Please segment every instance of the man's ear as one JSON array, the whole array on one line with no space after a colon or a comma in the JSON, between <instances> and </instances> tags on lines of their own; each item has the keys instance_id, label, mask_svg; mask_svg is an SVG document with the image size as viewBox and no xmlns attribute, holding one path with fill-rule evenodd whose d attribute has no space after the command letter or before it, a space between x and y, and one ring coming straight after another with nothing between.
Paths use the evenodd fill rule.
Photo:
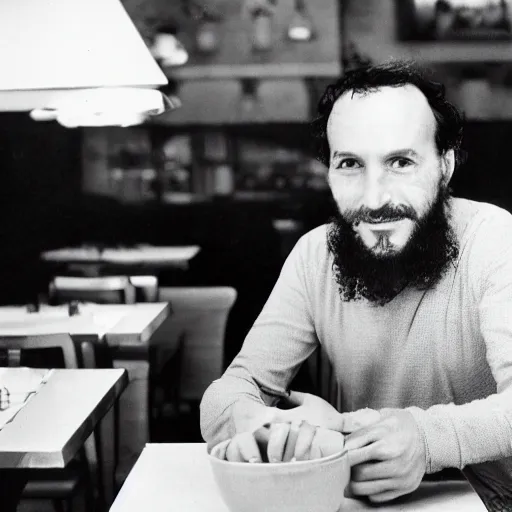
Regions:
<instances>
[{"instance_id":1,"label":"man's ear","mask_svg":"<svg viewBox=\"0 0 512 512\"><path fill-rule=\"evenodd\" d=\"M451 179L455 168L455 153L453 149L449 149L441 157L442 172L444 181L447 185Z\"/></svg>"}]
</instances>

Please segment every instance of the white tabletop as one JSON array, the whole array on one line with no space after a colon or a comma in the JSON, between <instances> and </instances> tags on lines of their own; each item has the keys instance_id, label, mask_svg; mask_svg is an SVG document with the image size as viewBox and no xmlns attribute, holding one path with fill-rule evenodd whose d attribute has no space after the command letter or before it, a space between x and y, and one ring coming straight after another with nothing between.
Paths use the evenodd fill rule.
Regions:
<instances>
[{"instance_id":1,"label":"white tabletop","mask_svg":"<svg viewBox=\"0 0 512 512\"><path fill-rule=\"evenodd\" d=\"M166 265L173 266L187 264L200 250L199 246L194 245L192 246L139 246L131 248L107 248L101 251L93 247L73 247L47 251L41 254L41 258L46 261L57 262L67 262L98 263L102 262L119 264Z\"/></svg>"},{"instance_id":2,"label":"white tabletop","mask_svg":"<svg viewBox=\"0 0 512 512\"><path fill-rule=\"evenodd\" d=\"M68 463L89 436L97 422L105 415L127 384L127 372L122 369L112 369L90 370L54 370L48 380L18 413L13 420L0 430L0 468L62 468Z\"/></svg>"},{"instance_id":3,"label":"white tabletop","mask_svg":"<svg viewBox=\"0 0 512 512\"><path fill-rule=\"evenodd\" d=\"M162 323L170 314L170 303L139 303L135 304L79 304L80 315L69 316L67 306L41 306L40 311L29 314L25 306L6 306L0 307L0 336L41 335L59 333L68 333L72 336L90 337L92 341L99 339L105 339L110 346L140 346L148 343L151 336Z\"/></svg>"},{"instance_id":4,"label":"white tabletop","mask_svg":"<svg viewBox=\"0 0 512 512\"><path fill-rule=\"evenodd\" d=\"M110 511L115 512L138 512L145 510L156 512L228 512L214 481L206 452L206 444L199 443L195 444L148 444L145 448L118 495ZM417 491L408 497L403 503L379 507L379 511L392 512L405 511L436 512L485 512L486 508L468 483L464 481L451 482L424 482ZM357 500L350 500L347 510L353 511L374 510L376 509Z\"/></svg>"}]
</instances>

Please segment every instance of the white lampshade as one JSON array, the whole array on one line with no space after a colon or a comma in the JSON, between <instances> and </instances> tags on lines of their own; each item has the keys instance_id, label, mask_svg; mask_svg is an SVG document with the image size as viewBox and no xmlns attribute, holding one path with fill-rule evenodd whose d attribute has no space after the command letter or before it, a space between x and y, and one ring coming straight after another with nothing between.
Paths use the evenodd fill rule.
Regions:
<instances>
[{"instance_id":1,"label":"white lampshade","mask_svg":"<svg viewBox=\"0 0 512 512\"><path fill-rule=\"evenodd\" d=\"M68 112L79 111L84 120L86 106L91 106L90 114L99 118L98 105L103 101L108 110L104 112L107 117L122 103L128 117L150 110L159 111L162 107L161 93L154 91L150 97L148 89L167 84L167 79L155 61L119 0L0 0L0 31L2 42L0 46L0 111L34 111L32 118L48 117L58 106L64 119L69 120ZM130 110L127 97L123 92L118 100L114 99L113 91L120 92L120 88L129 88L130 101L136 105ZM111 89L104 97L114 104L108 106L106 99L101 100L97 90L104 87ZM141 90L136 95L132 89Z\"/></svg>"}]
</instances>

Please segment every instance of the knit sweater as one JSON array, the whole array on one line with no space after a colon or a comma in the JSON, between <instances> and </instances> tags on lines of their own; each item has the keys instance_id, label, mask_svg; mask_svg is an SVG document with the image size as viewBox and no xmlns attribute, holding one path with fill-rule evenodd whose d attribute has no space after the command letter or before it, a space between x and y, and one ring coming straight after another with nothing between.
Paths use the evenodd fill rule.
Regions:
<instances>
[{"instance_id":1,"label":"knit sweater","mask_svg":"<svg viewBox=\"0 0 512 512\"><path fill-rule=\"evenodd\" d=\"M287 258L275 287L245 340L242 349L222 377L208 387L201 404L201 425L203 436L210 445L236 434L230 410L235 402L247 404L247 411L275 405L279 396L286 396L289 385L301 365L320 343L330 360L341 389L342 412L366 408L407 408L415 418L426 445L428 474L450 467L462 468L471 464L512 491L512 457L512 427L512 215L494 205L453 198L451 222L459 243L459 256L439 282L428 290L406 289L383 307L364 300L342 301L333 270L333 258L327 247L327 224L315 229L302 237Z\"/></svg>"}]
</instances>

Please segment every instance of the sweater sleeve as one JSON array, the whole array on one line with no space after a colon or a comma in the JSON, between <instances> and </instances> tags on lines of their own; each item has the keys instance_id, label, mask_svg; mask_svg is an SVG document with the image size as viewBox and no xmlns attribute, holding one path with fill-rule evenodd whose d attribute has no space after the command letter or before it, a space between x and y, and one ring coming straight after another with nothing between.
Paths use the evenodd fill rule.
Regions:
<instances>
[{"instance_id":1,"label":"sweater sleeve","mask_svg":"<svg viewBox=\"0 0 512 512\"><path fill-rule=\"evenodd\" d=\"M461 405L447 404L436 405L426 410L413 407L409 408L424 435L427 451L427 472L432 473L447 467L463 468L468 465L503 459L512 456L512 217L506 212L496 209L482 221L473 234L471 242L463 249L470 252L468 268L468 282L473 283L465 292L474 294L478 309L480 329L486 348L486 358L496 383L496 392L482 399Z\"/></svg>"},{"instance_id":2,"label":"sweater sleeve","mask_svg":"<svg viewBox=\"0 0 512 512\"><path fill-rule=\"evenodd\" d=\"M237 415L249 420L253 417L264 415L269 407L275 406L279 399L287 395L289 385L302 363L316 348L317 340L312 318L308 295L308 268L304 254L308 249L307 234L296 245L285 262L278 279L264 307L247 336L241 350L221 378L213 382L206 391L201 402L200 410L201 432L210 447L242 430L233 417L233 408L236 407Z\"/></svg>"}]
</instances>

